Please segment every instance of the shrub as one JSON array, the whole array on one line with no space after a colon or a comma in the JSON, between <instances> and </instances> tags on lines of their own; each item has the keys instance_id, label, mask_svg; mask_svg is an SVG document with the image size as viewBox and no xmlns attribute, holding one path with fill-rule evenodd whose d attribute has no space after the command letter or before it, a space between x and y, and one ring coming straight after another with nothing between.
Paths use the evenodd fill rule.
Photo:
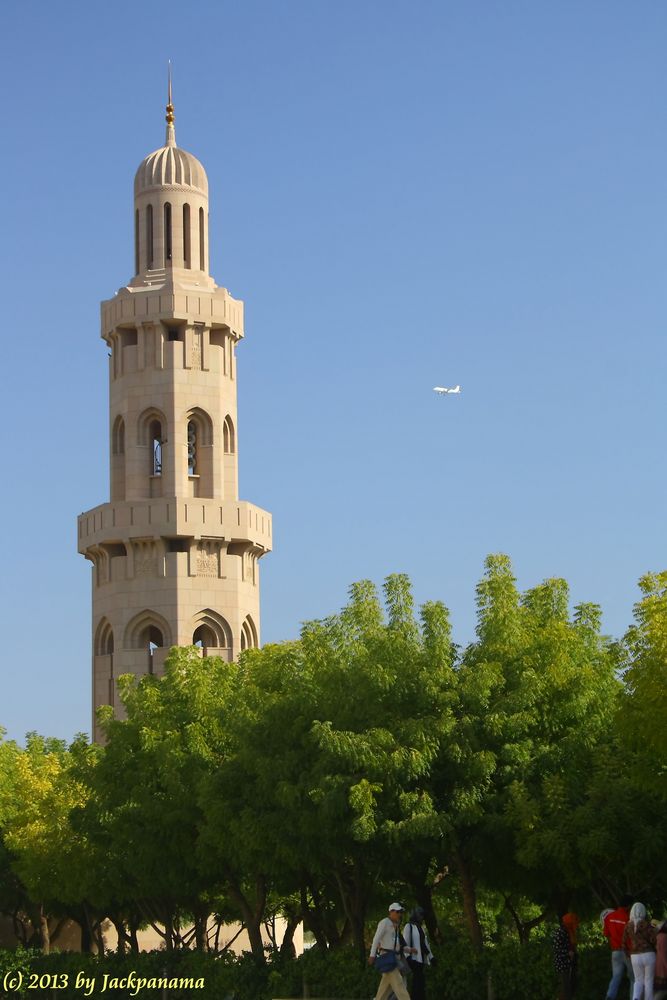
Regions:
<instances>
[{"instance_id":1,"label":"shrub","mask_svg":"<svg viewBox=\"0 0 667 1000\"><path fill-rule=\"evenodd\" d=\"M264 966L248 953L239 958L230 953L218 956L191 951L168 953L159 951L122 956L110 954L102 958L87 954L54 952L49 955L21 950L0 952L0 984L6 972L20 971L24 974L67 974L68 987L55 991L33 990L10 994L23 997L65 1000L81 1000L83 992L75 989L76 975L81 971L89 978L95 977L97 987L93 996L99 996L104 974L122 979L131 971L146 979L156 977L204 979L204 989L169 989L166 993L167 1000L268 1000L303 997L305 989L310 997L341 997L367 1000L375 994L379 976L373 968L361 963L355 950L343 948L327 952L312 948L295 961L273 953ZM487 1000L487 974L492 975L496 1000L514 1000L517 996L536 1000L552 1000L557 989L549 938L522 945L515 941L508 941L488 949L484 956L477 955L468 944L458 940L437 949L437 964L429 973L428 993L432 1000ZM583 947L580 953L580 983L577 1000L596 1000L606 985L609 972L609 955L606 946ZM134 995L127 988L108 993L115 1000L129 1000ZM162 1000L162 991L144 989L138 996L150 1000Z\"/></svg>"}]
</instances>

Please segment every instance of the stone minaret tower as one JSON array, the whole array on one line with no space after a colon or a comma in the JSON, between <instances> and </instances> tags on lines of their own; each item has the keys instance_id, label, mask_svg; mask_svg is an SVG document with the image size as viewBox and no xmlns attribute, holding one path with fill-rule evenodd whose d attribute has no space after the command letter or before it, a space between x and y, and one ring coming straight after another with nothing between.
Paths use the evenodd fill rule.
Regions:
<instances>
[{"instance_id":1,"label":"stone minaret tower","mask_svg":"<svg viewBox=\"0 0 667 1000\"><path fill-rule=\"evenodd\" d=\"M93 713L100 704L117 704L114 679L123 673L160 673L170 646L196 644L205 653L231 659L241 650L259 644L259 558L271 549L271 515L238 497L237 375L235 349L243 334L243 305L209 276L208 181L202 163L176 145L170 82L165 146L148 155L137 170L134 183L135 277L101 306L101 335L109 349L110 501L78 517L78 549L92 562L93 614ZM95 739L100 735L93 718Z\"/></svg>"}]
</instances>

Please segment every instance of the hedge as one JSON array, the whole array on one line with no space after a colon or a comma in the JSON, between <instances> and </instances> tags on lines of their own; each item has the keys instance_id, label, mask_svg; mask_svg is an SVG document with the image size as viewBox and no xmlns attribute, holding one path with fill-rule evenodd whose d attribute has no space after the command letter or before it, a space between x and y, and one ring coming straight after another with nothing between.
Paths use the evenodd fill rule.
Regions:
<instances>
[{"instance_id":1,"label":"hedge","mask_svg":"<svg viewBox=\"0 0 667 1000\"><path fill-rule=\"evenodd\" d=\"M379 977L373 968L360 964L357 954L348 948L325 952L313 948L294 961L273 954L264 966L248 953L239 958L227 953L217 956L195 952L148 952L125 956L110 954L101 959L93 955L65 952L45 955L20 949L0 952L0 996L71 1000L83 1000L84 991L75 987L78 972L97 982L92 996L108 996L109 1000L126 1000L138 996L153 1000L203 1000L271 1000L275 998L334 997L367 1000L375 994ZM436 967L429 971L428 1000L487 1000L487 974L491 974L497 1000L553 1000L557 990L549 939L523 944L511 941L489 948L482 959L460 942L439 948ZM576 1000L600 1000L610 973L609 951L603 945L580 950L580 983ZM159 989L109 989L102 994L103 976L125 978L132 971L145 980L162 977L204 979L204 989L179 988ZM51 991L44 979L42 988L26 989L30 972L36 976L66 975L69 985ZM22 972L24 989L6 994L1 991L5 973Z\"/></svg>"}]
</instances>

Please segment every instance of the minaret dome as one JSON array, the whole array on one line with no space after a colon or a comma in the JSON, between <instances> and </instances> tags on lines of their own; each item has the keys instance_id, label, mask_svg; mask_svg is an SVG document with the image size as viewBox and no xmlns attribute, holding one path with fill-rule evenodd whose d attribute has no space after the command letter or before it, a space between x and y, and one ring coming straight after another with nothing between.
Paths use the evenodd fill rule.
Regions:
<instances>
[{"instance_id":1,"label":"minaret dome","mask_svg":"<svg viewBox=\"0 0 667 1000\"><path fill-rule=\"evenodd\" d=\"M194 270L208 274L208 180L204 167L195 156L177 146L176 141L170 79L166 119L167 123L165 145L146 156L137 170L134 181L135 231L135 274L140 275L153 270L172 269Z\"/></svg>"}]
</instances>

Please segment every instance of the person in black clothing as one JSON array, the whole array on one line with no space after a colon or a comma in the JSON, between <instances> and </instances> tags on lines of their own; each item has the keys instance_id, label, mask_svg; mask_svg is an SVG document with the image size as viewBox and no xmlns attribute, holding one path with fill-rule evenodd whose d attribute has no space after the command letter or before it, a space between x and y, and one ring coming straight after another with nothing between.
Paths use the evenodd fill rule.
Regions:
<instances>
[{"instance_id":1,"label":"person in black clothing","mask_svg":"<svg viewBox=\"0 0 667 1000\"><path fill-rule=\"evenodd\" d=\"M552 938L554 965L559 981L559 1000L573 1000L575 989L576 967L576 953L567 927L563 921L566 911L560 911L558 915L558 924L553 933Z\"/></svg>"},{"instance_id":2,"label":"person in black clothing","mask_svg":"<svg viewBox=\"0 0 667 1000\"><path fill-rule=\"evenodd\" d=\"M425 1000L425 970L434 960L423 924L424 916L424 910L418 906L413 911L408 922L403 929L403 937L409 947L416 951L407 958L412 974L410 993L412 1000Z\"/></svg>"}]
</instances>

